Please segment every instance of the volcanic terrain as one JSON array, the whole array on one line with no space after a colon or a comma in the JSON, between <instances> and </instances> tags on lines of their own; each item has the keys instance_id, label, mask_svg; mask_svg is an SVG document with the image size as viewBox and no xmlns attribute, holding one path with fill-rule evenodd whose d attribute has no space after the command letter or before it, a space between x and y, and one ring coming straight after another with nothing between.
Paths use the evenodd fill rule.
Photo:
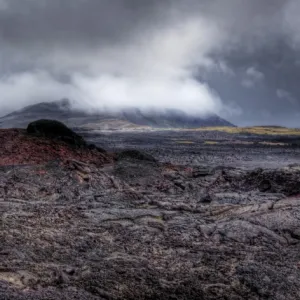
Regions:
<instances>
[{"instance_id":1,"label":"volcanic terrain","mask_svg":"<svg viewBox=\"0 0 300 300\"><path fill-rule=\"evenodd\" d=\"M235 132L186 130L171 131L96 133L81 129L76 133L68 130L51 135L48 130L43 130L46 121L41 121L24 129L0 129L0 209L1 213L0 234L0 299L161 299L254 299L300 299L300 149L297 143L299 137L295 134L275 135ZM78 134L84 134L84 141Z\"/></svg>"}]
</instances>

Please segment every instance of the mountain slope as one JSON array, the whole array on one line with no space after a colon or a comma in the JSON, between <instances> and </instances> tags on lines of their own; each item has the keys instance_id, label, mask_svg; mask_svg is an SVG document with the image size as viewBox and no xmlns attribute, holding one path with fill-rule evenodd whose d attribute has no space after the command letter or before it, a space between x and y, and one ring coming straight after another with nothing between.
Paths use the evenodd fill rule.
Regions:
<instances>
[{"instance_id":1,"label":"mountain slope","mask_svg":"<svg viewBox=\"0 0 300 300\"><path fill-rule=\"evenodd\" d=\"M196 128L206 126L234 126L234 125L214 114L206 117L192 116L187 114L182 111L173 109L169 109L162 111L157 111L153 110L145 112L137 109L133 111L125 111L124 114L127 120L131 122L136 124L149 126L157 128Z\"/></svg>"},{"instance_id":2,"label":"mountain slope","mask_svg":"<svg viewBox=\"0 0 300 300\"><path fill-rule=\"evenodd\" d=\"M87 124L89 128L102 129L100 128L113 129L134 128L144 126L155 128L196 128L204 126L234 126L234 125L216 115L204 117L191 116L179 110L171 109L162 111L154 110L145 111L135 108L124 109L117 112L105 111L89 114L85 112L72 109L70 101L66 99L60 101L47 103L41 103L29 106L0 118L0 128L25 128L27 124L37 119L55 119L63 122L70 127L85 127Z\"/></svg>"}]
</instances>

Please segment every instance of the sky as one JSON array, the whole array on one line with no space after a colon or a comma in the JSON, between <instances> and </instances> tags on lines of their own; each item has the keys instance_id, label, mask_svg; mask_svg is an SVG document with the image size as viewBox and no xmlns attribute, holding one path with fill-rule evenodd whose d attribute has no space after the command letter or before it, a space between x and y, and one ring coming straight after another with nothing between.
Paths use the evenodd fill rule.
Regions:
<instances>
[{"instance_id":1,"label":"sky","mask_svg":"<svg viewBox=\"0 0 300 300\"><path fill-rule=\"evenodd\" d=\"M125 107L156 108L160 109L177 108L194 115L217 114L238 125L280 125L300 127L300 8L299 0L121 0L0 0L0 116L29 104L70 98L76 107L92 111L98 109L121 109Z\"/></svg>"}]
</instances>

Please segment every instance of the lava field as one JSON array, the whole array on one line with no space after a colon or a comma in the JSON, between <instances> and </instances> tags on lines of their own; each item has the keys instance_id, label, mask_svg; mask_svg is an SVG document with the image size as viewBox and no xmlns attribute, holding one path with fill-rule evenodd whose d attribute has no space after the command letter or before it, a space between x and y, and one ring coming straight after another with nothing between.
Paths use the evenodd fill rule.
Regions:
<instances>
[{"instance_id":1,"label":"lava field","mask_svg":"<svg viewBox=\"0 0 300 300\"><path fill-rule=\"evenodd\" d=\"M300 300L300 177L299 148L263 137L231 135L220 133L181 132L115 133L85 134L85 139L96 146L75 147L59 140L28 135L25 130L0 130L0 221L0 299L24 300L29 299L189 299L228 299L232 300L249 299Z\"/></svg>"}]
</instances>

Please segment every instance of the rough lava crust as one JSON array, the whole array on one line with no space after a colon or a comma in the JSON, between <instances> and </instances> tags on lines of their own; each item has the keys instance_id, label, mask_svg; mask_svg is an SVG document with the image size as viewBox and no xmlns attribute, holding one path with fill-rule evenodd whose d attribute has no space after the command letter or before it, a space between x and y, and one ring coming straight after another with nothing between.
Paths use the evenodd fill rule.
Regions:
<instances>
[{"instance_id":1,"label":"rough lava crust","mask_svg":"<svg viewBox=\"0 0 300 300\"><path fill-rule=\"evenodd\" d=\"M274 170L246 170L226 167L216 168L170 164L151 161L149 156L132 152L114 155L88 147L74 147L64 141L29 135L23 129L0 130L0 299L20 300L31 299L43 300L72 299L178 299L199 300L228 299L232 300L257 299L291 300L300 299L300 166L296 165Z\"/></svg>"}]
</instances>

